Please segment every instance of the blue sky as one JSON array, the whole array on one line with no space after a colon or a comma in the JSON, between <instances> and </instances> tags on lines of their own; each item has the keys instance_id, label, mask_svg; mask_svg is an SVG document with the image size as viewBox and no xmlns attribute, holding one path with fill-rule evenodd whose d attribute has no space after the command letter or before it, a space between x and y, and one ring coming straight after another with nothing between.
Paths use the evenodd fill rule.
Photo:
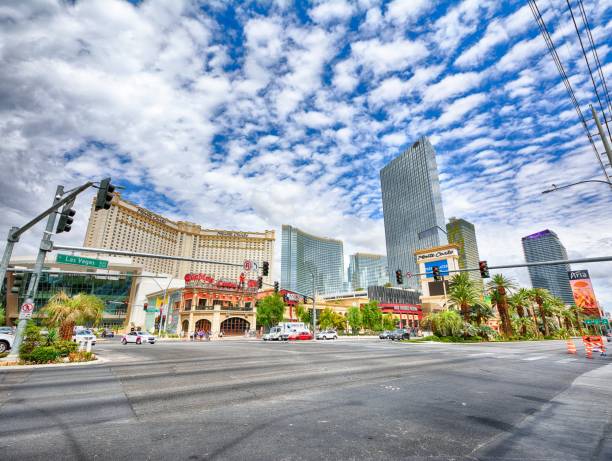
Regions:
<instances>
[{"instance_id":1,"label":"blue sky","mask_svg":"<svg viewBox=\"0 0 612 461\"><path fill-rule=\"evenodd\" d=\"M343 239L346 255L356 251L385 252L378 170L421 135L429 136L437 151L446 218L462 217L476 224L481 254L490 264L522 262L520 237L547 228L557 232L572 257L612 254L612 195L596 184L545 195L539 193L551 184L602 176L526 1L329 1L317 2L262 1L250 2L161 0L137 2L98 0L69 2L34 0L6 4L0 11L0 153L3 159L0 225L6 227L23 222L46 206L57 182L68 186L109 175L126 187L126 197L173 218L193 221L207 227L253 230L276 229L288 222L311 233ZM564 0L538 1L583 110L595 99ZM584 2L609 86L612 82L611 27L612 1ZM612 306L611 264L588 265L597 294L604 303ZM73 232L57 237L58 241L82 244L90 196L81 198ZM35 238L28 237L17 252L34 253ZM528 285L527 271L519 270L507 273Z\"/></svg>"}]
</instances>

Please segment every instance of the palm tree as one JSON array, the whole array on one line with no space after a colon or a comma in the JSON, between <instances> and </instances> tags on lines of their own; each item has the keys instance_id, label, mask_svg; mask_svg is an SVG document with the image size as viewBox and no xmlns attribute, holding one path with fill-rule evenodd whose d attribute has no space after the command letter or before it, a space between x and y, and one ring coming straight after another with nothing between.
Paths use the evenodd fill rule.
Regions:
<instances>
[{"instance_id":1,"label":"palm tree","mask_svg":"<svg viewBox=\"0 0 612 461\"><path fill-rule=\"evenodd\" d=\"M43 310L47 323L51 325L60 325L60 337L63 339L69 339L72 337L74 326L78 324L91 322L95 325L101 321L104 309L104 302L98 297L81 293L71 297L62 290L51 298Z\"/></svg>"},{"instance_id":2,"label":"palm tree","mask_svg":"<svg viewBox=\"0 0 612 461\"><path fill-rule=\"evenodd\" d=\"M469 322L470 314L470 307L479 301L480 296L473 282L470 278L467 272L457 273L450 281L448 297L451 304L460 309L462 313L464 322Z\"/></svg>"},{"instance_id":3,"label":"palm tree","mask_svg":"<svg viewBox=\"0 0 612 461\"><path fill-rule=\"evenodd\" d=\"M494 316L492 306L488 302L479 300L471 306L471 315L475 320L477 325L480 326Z\"/></svg>"},{"instance_id":4,"label":"palm tree","mask_svg":"<svg viewBox=\"0 0 612 461\"><path fill-rule=\"evenodd\" d=\"M530 290L530 296L533 301L537 304L540 315L542 322L545 336L550 336L549 327L547 321L547 311L548 306L544 303L551 298L551 294L548 290L541 288L534 288Z\"/></svg>"},{"instance_id":5,"label":"palm tree","mask_svg":"<svg viewBox=\"0 0 612 461\"><path fill-rule=\"evenodd\" d=\"M526 315L528 315L528 305L530 301L529 296L529 289L521 288L509 298L509 304L514 307L520 319L526 318ZM525 336L527 333L527 322L519 322L521 329L521 335Z\"/></svg>"},{"instance_id":6,"label":"palm tree","mask_svg":"<svg viewBox=\"0 0 612 461\"><path fill-rule=\"evenodd\" d=\"M505 277L501 274L495 274L492 279L487 285L487 289L492 293L492 300L494 300L499 313L502 325L502 330L505 336L512 336L513 332L508 311L508 303L507 298L512 290L516 289L516 285L513 280Z\"/></svg>"},{"instance_id":7,"label":"palm tree","mask_svg":"<svg viewBox=\"0 0 612 461\"><path fill-rule=\"evenodd\" d=\"M581 335L583 334L582 323L581 319L582 315L582 309L576 305L572 305L569 309L570 311L574 316L579 333Z\"/></svg>"}]
</instances>

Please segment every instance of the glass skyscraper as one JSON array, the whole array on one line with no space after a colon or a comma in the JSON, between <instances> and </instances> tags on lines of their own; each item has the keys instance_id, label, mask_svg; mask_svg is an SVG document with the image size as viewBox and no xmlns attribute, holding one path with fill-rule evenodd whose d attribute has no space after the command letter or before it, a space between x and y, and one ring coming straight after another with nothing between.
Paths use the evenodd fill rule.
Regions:
<instances>
[{"instance_id":1,"label":"glass skyscraper","mask_svg":"<svg viewBox=\"0 0 612 461\"><path fill-rule=\"evenodd\" d=\"M478 268L479 260L479 255L476 237L475 228L473 224L463 219L451 218L446 226L449 243L454 243L459 245L459 268ZM482 291L484 287L483 280L478 271L470 271L468 274L479 290Z\"/></svg>"},{"instance_id":2,"label":"glass skyscraper","mask_svg":"<svg viewBox=\"0 0 612 461\"><path fill-rule=\"evenodd\" d=\"M313 273L317 295L326 295L339 293L344 291L344 267L343 242L338 240L315 236L304 232L295 227L288 225L282 225L281 277L281 288L312 296L313 292Z\"/></svg>"},{"instance_id":3,"label":"glass skyscraper","mask_svg":"<svg viewBox=\"0 0 612 461\"><path fill-rule=\"evenodd\" d=\"M556 265L552 266L542 266L528 267L531 283L534 288L544 288L550 291L554 295L560 298L567 304L573 304L574 300L569 282L568 273L571 270L569 265ZM522 244L526 262L534 262L556 260L567 260L567 253L565 248L557 236L553 231L547 229L542 231L522 238Z\"/></svg>"},{"instance_id":4,"label":"glass skyscraper","mask_svg":"<svg viewBox=\"0 0 612 461\"><path fill-rule=\"evenodd\" d=\"M389 275L386 256L382 255L363 253L357 253L350 256L350 260L348 272L348 279L351 290L355 290L361 288L365 290L370 286L383 285L389 281Z\"/></svg>"},{"instance_id":5,"label":"glass skyscraper","mask_svg":"<svg viewBox=\"0 0 612 461\"><path fill-rule=\"evenodd\" d=\"M427 137L422 137L399 156L387 164L380 172L388 266L391 283L396 284L395 271L399 269L404 272L418 273L414 252L418 250L448 244L444 230L445 224L435 152ZM404 278L404 287L419 289L417 277Z\"/></svg>"}]
</instances>

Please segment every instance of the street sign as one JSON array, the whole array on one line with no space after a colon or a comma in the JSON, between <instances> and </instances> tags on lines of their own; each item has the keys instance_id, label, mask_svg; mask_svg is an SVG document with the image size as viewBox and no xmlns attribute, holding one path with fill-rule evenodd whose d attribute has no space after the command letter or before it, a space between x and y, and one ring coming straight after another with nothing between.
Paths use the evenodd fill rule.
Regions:
<instances>
[{"instance_id":1,"label":"street sign","mask_svg":"<svg viewBox=\"0 0 612 461\"><path fill-rule=\"evenodd\" d=\"M254 270L256 266L254 262L251 260L245 260L243 264L243 269L246 271L252 271Z\"/></svg>"},{"instance_id":2,"label":"street sign","mask_svg":"<svg viewBox=\"0 0 612 461\"><path fill-rule=\"evenodd\" d=\"M56 258L56 263L70 264L75 265L104 269L108 269L108 261L104 260L89 258L78 256L63 254L58 254Z\"/></svg>"},{"instance_id":3,"label":"street sign","mask_svg":"<svg viewBox=\"0 0 612 461\"><path fill-rule=\"evenodd\" d=\"M406 275L407 278L412 278L413 275L412 272L407 272Z\"/></svg>"},{"instance_id":4,"label":"street sign","mask_svg":"<svg viewBox=\"0 0 612 461\"><path fill-rule=\"evenodd\" d=\"M23 303L21 307L20 312L19 319L31 319L34 308L34 305L30 303Z\"/></svg>"},{"instance_id":5,"label":"street sign","mask_svg":"<svg viewBox=\"0 0 612 461\"><path fill-rule=\"evenodd\" d=\"M608 319L604 318L601 318L597 319L585 319L584 322L587 325L608 325L609 323Z\"/></svg>"}]
</instances>

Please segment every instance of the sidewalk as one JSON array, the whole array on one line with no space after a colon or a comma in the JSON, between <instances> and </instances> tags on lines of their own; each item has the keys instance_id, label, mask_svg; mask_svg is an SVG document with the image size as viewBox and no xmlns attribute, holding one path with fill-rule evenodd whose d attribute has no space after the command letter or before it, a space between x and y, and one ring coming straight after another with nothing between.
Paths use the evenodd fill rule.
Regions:
<instances>
[{"instance_id":1,"label":"sidewalk","mask_svg":"<svg viewBox=\"0 0 612 461\"><path fill-rule=\"evenodd\" d=\"M473 453L474 457L479 460L520 459L532 459L536 452L538 459L571 461L592 460L612 460L612 411L609 404L612 398L612 364L608 364L584 374L577 378L566 391L560 393L538 412L526 418L512 430L512 434L500 439L492 441Z\"/></svg>"}]
</instances>

